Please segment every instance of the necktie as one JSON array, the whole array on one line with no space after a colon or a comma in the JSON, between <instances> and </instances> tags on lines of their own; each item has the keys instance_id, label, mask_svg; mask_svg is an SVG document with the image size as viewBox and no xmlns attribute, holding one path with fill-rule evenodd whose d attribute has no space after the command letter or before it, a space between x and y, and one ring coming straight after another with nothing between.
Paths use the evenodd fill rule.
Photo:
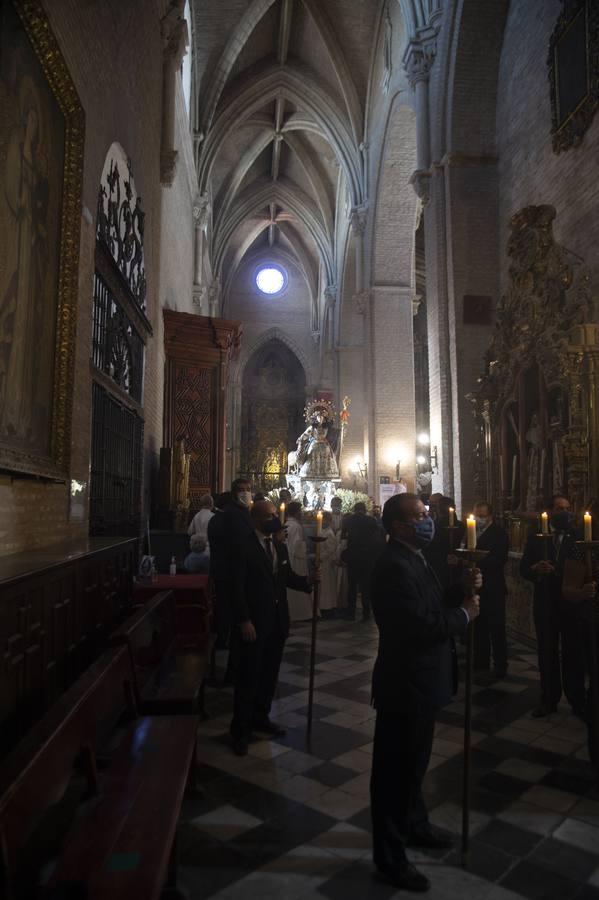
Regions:
<instances>
[{"instance_id":1,"label":"necktie","mask_svg":"<svg viewBox=\"0 0 599 900\"><path fill-rule=\"evenodd\" d=\"M266 554L268 558L271 568L273 568L274 560L273 550L272 543L272 538L265 538L264 544L265 548Z\"/></svg>"}]
</instances>

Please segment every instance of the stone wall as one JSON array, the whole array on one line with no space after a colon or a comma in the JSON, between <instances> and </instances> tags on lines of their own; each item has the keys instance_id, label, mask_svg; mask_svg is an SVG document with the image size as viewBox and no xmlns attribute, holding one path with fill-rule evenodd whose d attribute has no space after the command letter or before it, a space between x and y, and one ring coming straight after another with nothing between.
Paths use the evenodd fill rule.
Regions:
<instances>
[{"instance_id":1,"label":"stone wall","mask_svg":"<svg viewBox=\"0 0 599 900\"><path fill-rule=\"evenodd\" d=\"M599 150L599 114L595 117L580 146L557 155L552 151L550 95L547 62L549 41L562 7L560 0L527 0L511 4L505 30L500 66L497 106L497 144L499 159L499 201L502 291L506 289L508 261L505 250L510 218L516 211L530 204L552 204L557 212L554 227L555 239L584 259L591 272L595 291L599 288L599 259L596 248L599 237L599 182L597 178L597 162Z\"/></svg>"},{"instance_id":2,"label":"stone wall","mask_svg":"<svg viewBox=\"0 0 599 900\"><path fill-rule=\"evenodd\" d=\"M175 183L169 190L160 184L160 155L162 99L162 43L159 17L164 14L164 1L130 0L126 3L81 3L76 0L55 0L45 5L54 31L85 110L86 126L81 227L81 246L72 435L71 480L67 485L3 476L0 482L0 554L7 554L87 534L91 414L91 380L90 373L92 290L94 265L96 200L106 153L113 142L119 142L132 161L133 176L145 210L145 261L148 286L147 311L154 333L147 346L144 394L146 461L145 497L147 502L149 478L162 440L163 366L161 307L166 303L191 312L191 227L183 220L187 208L190 219L194 177L190 170L191 142L184 116L177 115L177 144L181 150Z\"/></svg>"}]
</instances>

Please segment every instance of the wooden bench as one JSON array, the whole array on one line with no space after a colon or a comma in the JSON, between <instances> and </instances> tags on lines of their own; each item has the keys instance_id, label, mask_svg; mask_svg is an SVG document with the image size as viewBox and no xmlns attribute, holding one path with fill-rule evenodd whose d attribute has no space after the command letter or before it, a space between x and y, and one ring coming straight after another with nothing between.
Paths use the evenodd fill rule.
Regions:
<instances>
[{"instance_id":1,"label":"wooden bench","mask_svg":"<svg viewBox=\"0 0 599 900\"><path fill-rule=\"evenodd\" d=\"M34 897L28 860L36 834L39 846L44 814L48 816L75 782L82 786L76 817L65 830L53 873L39 897L50 891L77 887L88 900L117 900L136 897L155 900L164 892L176 895L176 827L186 785L194 770L197 720L192 716L138 716L130 657L127 647L116 647L106 652L63 696L13 752L0 773L0 836L3 856L1 897Z\"/></svg>"},{"instance_id":2,"label":"wooden bench","mask_svg":"<svg viewBox=\"0 0 599 900\"><path fill-rule=\"evenodd\" d=\"M129 648L135 672L134 686L138 707L144 714L161 713L186 713L199 711L204 716L204 678L210 662L214 636L205 632L205 611L200 607L191 605L183 607L177 605L172 591L164 591L152 598L112 634L111 641L115 645L124 644ZM183 620L185 626L181 635L177 630Z\"/></svg>"}]
</instances>

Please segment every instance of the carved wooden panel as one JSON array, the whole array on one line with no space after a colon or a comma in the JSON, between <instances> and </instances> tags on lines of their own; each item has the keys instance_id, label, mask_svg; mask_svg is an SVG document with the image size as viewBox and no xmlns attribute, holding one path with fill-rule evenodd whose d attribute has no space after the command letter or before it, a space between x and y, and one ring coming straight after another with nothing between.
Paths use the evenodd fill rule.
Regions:
<instances>
[{"instance_id":1,"label":"carved wooden panel","mask_svg":"<svg viewBox=\"0 0 599 900\"><path fill-rule=\"evenodd\" d=\"M193 497L209 490L213 480L213 471L215 451L213 444L215 431L212 413L214 406L214 371L207 368L178 362L175 368L174 389L174 434L175 442L184 438L186 452L191 452L190 479L190 495Z\"/></svg>"},{"instance_id":2,"label":"carved wooden panel","mask_svg":"<svg viewBox=\"0 0 599 900\"><path fill-rule=\"evenodd\" d=\"M137 562L137 540L131 540L50 569L14 578L0 585L0 754L6 753L41 715L98 655L107 644L109 634L124 615L131 596L132 575Z\"/></svg>"}]
</instances>

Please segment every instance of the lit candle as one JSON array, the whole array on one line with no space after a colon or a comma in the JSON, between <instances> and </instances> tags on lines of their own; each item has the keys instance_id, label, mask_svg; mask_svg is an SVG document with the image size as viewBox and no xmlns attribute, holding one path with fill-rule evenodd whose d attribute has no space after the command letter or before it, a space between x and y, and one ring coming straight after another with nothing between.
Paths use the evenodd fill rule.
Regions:
<instances>
[{"instance_id":1,"label":"lit candle","mask_svg":"<svg viewBox=\"0 0 599 900\"><path fill-rule=\"evenodd\" d=\"M592 517L589 512L585 512L584 517L584 541L589 543L592 542Z\"/></svg>"},{"instance_id":2,"label":"lit candle","mask_svg":"<svg viewBox=\"0 0 599 900\"><path fill-rule=\"evenodd\" d=\"M548 523L548 515L545 511L541 513L541 533L545 535L549 534Z\"/></svg>"},{"instance_id":3,"label":"lit candle","mask_svg":"<svg viewBox=\"0 0 599 900\"><path fill-rule=\"evenodd\" d=\"M316 516L316 536L318 539L321 535L322 525L322 520L323 516L322 511L319 510ZM316 565L319 566L320 564L320 542L316 542L315 554L316 558Z\"/></svg>"},{"instance_id":4,"label":"lit candle","mask_svg":"<svg viewBox=\"0 0 599 900\"><path fill-rule=\"evenodd\" d=\"M280 505L279 509L281 525L285 525L285 514L286 506L284 502L283 501Z\"/></svg>"},{"instance_id":5,"label":"lit candle","mask_svg":"<svg viewBox=\"0 0 599 900\"><path fill-rule=\"evenodd\" d=\"M476 522L474 517L472 514L468 516L467 523L467 550L476 550Z\"/></svg>"},{"instance_id":6,"label":"lit candle","mask_svg":"<svg viewBox=\"0 0 599 900\"><path fill-rule=\"evenodd\" d=\"M453 507L449 507L448 513L449 517L449 527L454 527L455 525L455 510Z\"/></svg>"}]
</instances>

